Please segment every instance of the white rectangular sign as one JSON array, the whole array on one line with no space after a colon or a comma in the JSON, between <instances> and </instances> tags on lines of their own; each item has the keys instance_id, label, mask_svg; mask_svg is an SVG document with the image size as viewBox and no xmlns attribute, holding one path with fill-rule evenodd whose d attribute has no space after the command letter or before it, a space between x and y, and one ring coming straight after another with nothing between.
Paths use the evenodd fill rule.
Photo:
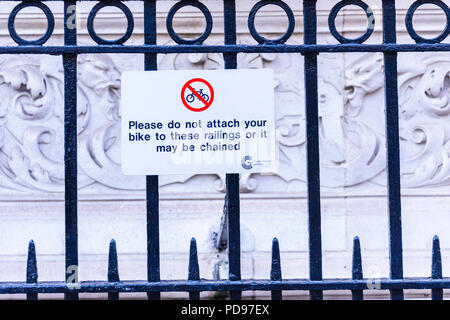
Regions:
<instances>
[{"instance_id":1,"label":"white rectangular sign","mask_svg":"<svg viewBox=\"0 0 450 320\"><path fill-rule=\"evenodd\" d=\"M231 70L141 71L124 72L122 76L122 99L121 103L122 129L122 172L127 175L195 174L256 173L271 173L276 171L278 165L274 118L274 84L273 71L269 69L242 70Z\"/></svg>"}]
</instances>

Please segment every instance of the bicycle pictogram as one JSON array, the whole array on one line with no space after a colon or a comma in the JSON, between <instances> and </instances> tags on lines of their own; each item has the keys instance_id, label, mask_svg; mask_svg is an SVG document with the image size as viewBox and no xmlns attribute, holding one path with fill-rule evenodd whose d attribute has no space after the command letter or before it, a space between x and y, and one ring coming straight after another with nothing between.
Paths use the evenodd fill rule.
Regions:
<instances>
[{"instance_id":1,"label":"bicycle pictogram","mask_svg":"<svg viewBox=\"0 0 450 320\"><path fill-rule=\"evenodd\" d=\"M195 99L198 99L196 95L193 93L190 94L186 96L186 101L189 103L191 103L195 101ZM207 102L209 101L209 96L210 95L203 93L203 89L199 89L198 91L197 89L197 93Z\"/></svg>"},{"instance_id":2,"label":"bicycle pictogram","mask_svg":"<svg viewBox=\"0 0 450 320\"><path fill-rule=\"evenodd\" d=\"M203 79L199 78L195 78L188 81L183 87L181 91L181 99L185 107L189 110L195 112L199 112L203 111L207 109L212 105L214 98L214 91L212 85L207 81Z\"/></svg>"}]
</instances>

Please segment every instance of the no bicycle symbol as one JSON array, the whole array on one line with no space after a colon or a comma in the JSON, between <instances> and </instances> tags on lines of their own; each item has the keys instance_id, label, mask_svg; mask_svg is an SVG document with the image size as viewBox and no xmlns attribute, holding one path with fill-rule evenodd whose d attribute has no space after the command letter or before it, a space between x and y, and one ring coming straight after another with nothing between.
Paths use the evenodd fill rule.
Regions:
<instances>
[{"instance_id":1,"label":"no bicycle symbol","mask_svg":"<svg viewBox=\"0 0 450 320\"><path fill-rule=\"evenodd\" d=\"M214 91L212 85L207 81L203 79L199 78L195 78L188 81L183 87L181 91L181 99L186 108L194 112L199 112L203 111L207 109L212 105L214 98Z\"/></svg>"}]
</instances>

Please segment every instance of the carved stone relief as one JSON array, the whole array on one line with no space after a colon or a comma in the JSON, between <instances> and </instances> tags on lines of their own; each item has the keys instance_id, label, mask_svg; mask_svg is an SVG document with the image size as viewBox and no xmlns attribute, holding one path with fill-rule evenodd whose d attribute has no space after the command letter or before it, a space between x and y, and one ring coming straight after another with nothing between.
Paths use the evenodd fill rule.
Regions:
<instances>
[{"instance_id":1,"label":"carved stone relief","mask_svg":"<svg viewBox=\"0 0 450 320\"><path fill-rule=\"evenodd\" d=\"M12 189L27 192L62 192L64 187L63 144L63 71L60 57L21 55L1 57L0 69L0 185L4 190ZM350 187L368 182L385 185L384 92L383 58L377 54L361 54L358 59L348 62L342 54L322 54L319 60L319 98L321 169L321 180L324 187ZM450 60L448 56L436 54L400 56L399 63L400 129L401 140L402 182L404 187L440 186L447 185L450 177L450 124L450 76ZM120 91L121 57L102 55L80 55L78 73L78 131L79 185L81 189L96 184L112 190L144 190L144 177L123 177L120 168ZM276 176L285 183L306 181L305 150L305 123L303 77L303 61L301 55L289 54L239 54L239 68L274 68L276 75L274 86L276 94L276 121L279 132L280 169ZM224 67L221 54L180 54L161 56L159 63L162 69L220 69ZM244 174L241 178L241 192L257 192L258 178ZM161 176L161 186L185 183L191 176ZM224 191L225 176L208 176L216 181L216 191ZM142 69L139 64L129 68Z\"/></svg>"}]
</instances>

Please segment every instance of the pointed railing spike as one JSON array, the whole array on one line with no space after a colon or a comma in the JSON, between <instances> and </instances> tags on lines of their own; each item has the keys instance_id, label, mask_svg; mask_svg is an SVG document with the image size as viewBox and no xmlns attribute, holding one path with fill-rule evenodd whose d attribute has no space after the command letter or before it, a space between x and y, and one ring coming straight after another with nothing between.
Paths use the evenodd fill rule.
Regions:
<instances>
[{"instance_id":1,"label":"pointed railing spike","mask_svg":"<svg viewBox=\"0 0 450 320\"><path fill-rule=\"evenodd\" d=\"M37 283L38 279L37 263L35 245L33 240L32 239L29 243L28 248L27 266L26 275L26 282L29 283ZM27 300L37 300L39 294L35 293L28 293L27 296Z\"/></svg>"},{"instance_id":2,"label":"pointed railing spike","mask_svg":"<svg viewBox=\"0 0 450 320\"><path fill-rule=\"evenodd\" d=\"M432 254L432 266L431 275L432 279L442 279L442 262L440 246L440 242L438 236L435 235L433 239ZM435 288L437 289L432 289L432 300L442 300L443 298L443 289L441 288Z\"/></svg>"},{"instance_id":3,"label":"pointed railing spike","mask_svg":"<svg viewBox=\"0 0 450 320\"><path fill-rule=\"evenodd\" d=\"M192 238L190 244L189 262L188 271L188 280L193 281L198 281L200 280L200 276L198 259L197 246L195 238ZM200 292L192 291L190 292L189 293L189 299L192 300L200 300Z\"/></svg>"},{"instance_id":4,"label":"pointed railing spike","mask_svg":"<svg viewBox=\"0 0 450 320\"><path fill-rule=\"evenodd\" d=\"M282 281L281 264L280 251L279 246L279 242L277 238L274 238L272 242L272 258L271 271L270 278L271 276L271 281ZM272 290L271 293L272 300L282 300L282 291L280 290Z\"/></svg>"},{"instance_id":5,"label":"pointed railing spike","mask_svg":"<svg viewBox=\"0 0 450 320\"><path fill-rule=\"evenodd\" d=\"M352 268L352 279L355 280L362 280L363 278L362 260L361 253L361 249L359 237L356 236L353 241L353 247ZM364 298L363 294L363 290L352 290L352 299L355 300L363 300Z\"/></svg>"},{"instance_id":6,"label":"pointed railing spike","mask_svg":"<svg viewBox=\"0 0 450 320\"><path fill-rule=\"evenodd\" d=\"M118 268L118 261L116 243L114 239L113 238L110 242L109 249L108 266L108 270L107 274L108 278L108 282L118 282L120 281ZM118 300L119 298L119 293L117 292L109 292L108 295L108 300Z\"/></svg>"}]
</instances>

